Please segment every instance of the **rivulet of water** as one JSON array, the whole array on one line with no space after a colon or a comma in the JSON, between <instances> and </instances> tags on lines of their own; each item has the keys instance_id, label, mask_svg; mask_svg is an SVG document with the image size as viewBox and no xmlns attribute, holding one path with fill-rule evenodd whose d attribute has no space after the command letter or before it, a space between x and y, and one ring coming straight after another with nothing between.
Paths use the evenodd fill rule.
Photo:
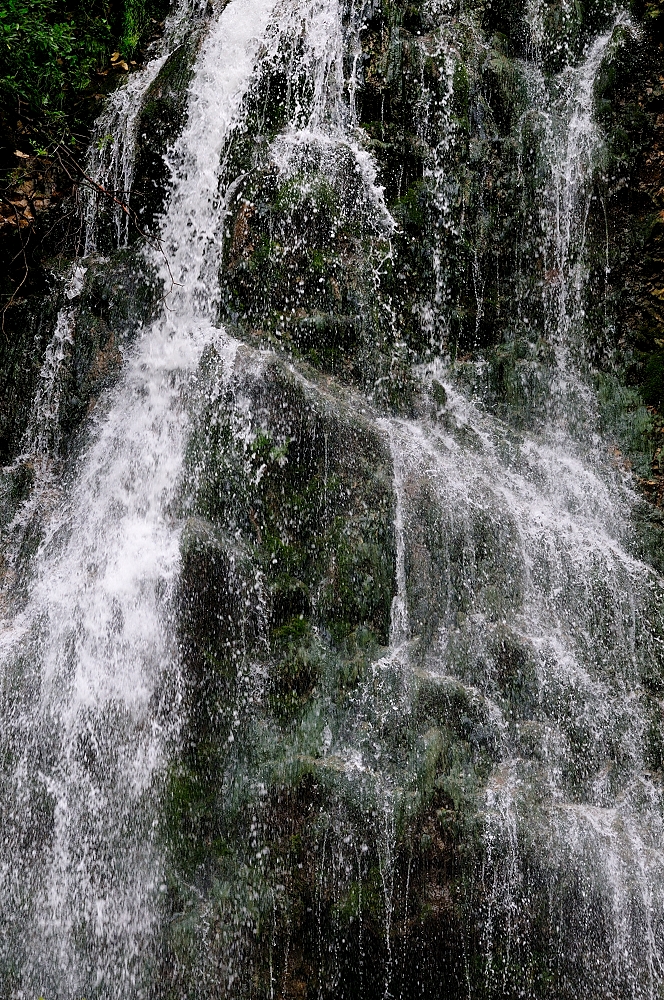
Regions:
<instances>
[{"instance_id":1,"label":"rivulet of water","mask_svg":"<svg viewBox=\"0 0 664 1000\"><path fill-rule=\"evenodd\" d=\"M142 69L131 74L125 83L111 94L103 111L97 120L86 166L87 173L93 183L85 187L85 235L83 257L96 250L100 209L111 197L128 207L130 201L133 178L136 130L145 95L164 64L169 53L167 48L163 53L155 54ZM129 214L117 203L112 203L117 245L126 244L131 223Z\"/></svg>"},{"instance_id":2,"label":"rivulet of water","mask_svg":"<svg viewBox=\"0 0 664 1000\"><path fill-rule=\"evenodd\" d=\"M195 0L183 0L176 4L164 24L162 35L150 47L146 64L138 70L133 72L110 94L103 111L97 119L85 166L86 171L93 184L84 187L85 205L84 209L85 229L83 257L95 251L97 244L100 208L111 208L117 246L126 245L133 221L126 208L130 204L134 175L137 128L147 94L169 56L182 45L193 20L200 19L204 12L202 5ZM109 197L115 198L121 204L109 202Z\"/></svg>"},{"instance_id":3,"label":"rivulet of water","mask_svg":"<svg viewBox=\"0 0 664 1000\"><path fill-rule=\"evenodd\" d=\"M45 350L34 396L15 465L29 465L33 473L33 487L27 500L20 505L7 529L6 566L14 566L14 571L6 574L6 582L11 582L17 570L26 536L51 508L58 494L57 471L61 441L61 406L66 378L71 365L81 295L90 263L97 250L97 242L104 209L110 209L115 230L114 241L118 247L125 245L129 236L131 217L129 207L133 178L138 122L149 90L169 56L180 45L193 16L200 16L200 9L184 0L167 19L162 36L150 48L145 66L131 73L108 97L104 109L95 123L84 169L87 177L81 186L83 226L79 258L73 261L64 277L63 299Z\"/></svg>"}]
</instances>

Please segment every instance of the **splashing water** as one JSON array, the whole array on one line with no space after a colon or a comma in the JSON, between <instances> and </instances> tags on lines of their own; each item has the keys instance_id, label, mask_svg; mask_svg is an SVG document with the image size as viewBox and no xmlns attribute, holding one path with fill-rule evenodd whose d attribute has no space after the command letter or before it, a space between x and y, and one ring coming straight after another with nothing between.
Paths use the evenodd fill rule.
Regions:
<instances>
[{"instance_id":1,"label":"splashing water","mask_svg":"<svg viewBox=\"0 0 664 1000\"><path fill-rule=\"evenodd\" d=\"M640 678L658 654L663 581L631 556L627 525L633 497L624 483L607 469L606 444L596 429L597 402L578 367L583 330L584 250L594 164L603 141L594 120L594 85L616 27L629 23L621 14L612 29L592 42L578 67L569 67L555 80L552 98L537 67L528 67L533 105L546 108L544 151L549 163L543 215L551 244L552 291L545 291L547 333L556 350L549 415L538 438L515 434L472 405L445 379L448 406L430 422L397 424L401 465L410 469L405 485L406 576L420 603L410 598L410 618L427 624L418 637L418 656L431 676L451 674L480 693L493 717L499 758L487 791L484 939L487 995L511 995L513 966L524 959L520 949L531 933L527 908L538 883L567 910L565 919L558 917L559 952L580 978L592 964L575 934L608 952L609 966L590 973L594 988L632 997L655 997L662 977L662 854L662 795L643 758L648 708ZM414 584L415 568L407 562L423 549L429 554L424 578ZM515 703L505 717L505 696L515 682L523 686ZM566 891L561 888L570 869L575 874ZM445 377L434 365L427 378ZM505 580L495 585L498 565ZM499 928L500 947L492 940Z\"/></svg>"},{"instance_id":2,"label":"splashing water","mask_svg":"<svg viewBox=\"0 0 664 1000\"><path fill-rule=\"evenodd\" d=\"M97 247L101 207L108 207L107 199L110 194L126 206L130 205L134 176L137 131L140 115L151 88L168 59L183 43L192 21L200 19L204 9L197 0L180 0L164 23L162 36L151 47L146 65L139 70L131 73L126 82L111 94L103 111L96 122L86 164L86 172L97 187L85 187L85 232L83 256L93 253ZM125 246L130 236L131 216L117 203L112 208L116 245Z\"/></svg>"},{"instance_id":3,"label":"splashing water","mask_svg":"<svg viewBox=\"0 0 664 1000\"><path fill-rule=\"evenodd\" d=\"M51 337L47 344L27 425L15 465L28 464L34 474L34 484L28 500L19 506L7 530L6 572L3 587L9 585L20 572L21 554L30 533L58 500L57 464L60 458L61 434L61 406L76 337L77 313L89 266L82 262L95 256L103 211L111 205L115 229L115 243L119 247L127 244L131 216L119 203L129 206L132 186L138 122L149 90L169 56L181 44L185 27L200 10L184 0L166 21L163 35L151 49L147 64L135 72L111 94L103 111L95 123L85 168L89 183L82 185L83 216L82 259L73 262L64 280L63 303L58 311Z\"/></svg>"}]
</instances>

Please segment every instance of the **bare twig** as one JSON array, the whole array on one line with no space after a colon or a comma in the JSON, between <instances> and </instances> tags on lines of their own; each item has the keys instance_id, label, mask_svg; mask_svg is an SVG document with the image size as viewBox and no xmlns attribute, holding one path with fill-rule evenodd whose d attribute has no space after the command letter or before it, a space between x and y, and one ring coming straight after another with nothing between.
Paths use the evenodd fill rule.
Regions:
<instances>
[{"instance_id":1,"label":"bare twig","mask_svg":"<svg viewBox=\"0 0 664 1000\"><path fill-rule=\"evenodd\" d=\"M170 280L170 289L161 296L167 310L166 300L176 285L181 283L175 281L169 261L160 239L145 232L140 223L137 214L117 192L107 188L88 174L66 146L43 134L46 147L50 150L50 158L56 161L60 169L72 185L73 194L81 184L89 186L100 196L114 204L124 213L139 236L154 250L160 253L164 260ZM27 247L22 234L17 207L5 195L0 194L2 201L11 206L15 216L21 247L12 262L22 255L24 266L24 272L21 280L2 309L0 326L6 341L5 321L7 310L14 304L21 289L28 279L30 270L26 251ZM23 120L31 124L35 134L39 135L42 129L24 113ZM46 235L47 237L55 227L51 226ZM66 216L76 214L76 208Z\"/></svg>"},{"instance_id":2,"label":"bare twig","mask_svg":"<svg viewBox=\"0 0 664 1000\"><path fill-rule=\"evenodd\" d=\"M150 247L162 255L168 271L171 283L171 288L168 294L178 282L174 280L168 259L159 238L149 236L140 226L136 212L112 191L108 189L88 175L80 165L71 155L66 148L58 144L55 149L55 154L61 167L74 184L74 180L62 160L61 153L64 152L68 159L69 164L73 167L81 178L97 192L107 198L119 207L124 214L130 219L139 235L143 238Z\"/></svg>"},{"instance_id":3,"label":"bare twig","mask_svg":"<svg viewBox=\"0 0 664 1000\"><path fill-rule=\"evenodd\" d=\"M29 268L27 260L26 250L21 231L21 227L19 222L20 218L17 207L8 199L4 195L0 195L2 201L11 206L14 212L16 223L16 228L18 232L21 245L21 251L15 256L14 260L22 253L24 264L24 272L21 281L17 287L12 293L10 298L3 308L2 312L1 327L3 335L6 342L8 340L5 328L5 323L6 311L13 303L18 293L25 283L29 274Z\"/></svg>"}]
</instances>

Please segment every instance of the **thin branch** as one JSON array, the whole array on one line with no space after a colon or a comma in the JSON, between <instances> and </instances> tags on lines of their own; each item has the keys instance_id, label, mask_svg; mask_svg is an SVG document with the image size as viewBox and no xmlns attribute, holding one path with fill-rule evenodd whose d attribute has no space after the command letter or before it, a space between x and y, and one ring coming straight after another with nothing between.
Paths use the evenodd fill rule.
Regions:
<instances>
[{"instance_id":1,"label":"thin branch","mask_svg":"<svg viewBox=\"0 0 664 1000\"><path fill-rule=\"evenodd\" d=\"M55 148L55 154L62 169L74 184L74 179L71 175L62 161L61 152L65 153L71 166L76 170L80 177L96 191L116 204L133 224L137 232L147 243L153 249L162 255L168 271L171 283L170 293L175 285L180 284L174 280L169 262L160 240L150 236L143 230L139 224L136 212L114 193L88 175L80 165L71 155L67 149L59 144Z\"/></svg>"},{"instance_id":2,"label":"thin branch","mask_svg":"<svg viewBox=\"0 0 664 1000\"><path fill-rule=\"evenodd\" d=\"M2 332L6 342L8 342L5 326L5 319L7 310L13 303L18 293L25 283L29 274L29 268L27 260L26 250L21 231L20 218L17 206L13 204L10 200L1 194L2 201L11 206L14 212L16 223L16 228L18 232L21 246L20 254L22 254L24 263L24 274L18 286L12 293L10 298L3 308L2 312L1 325ZM20 255L18 253L13 260Z\"/></svg>"},{"instance_id":3,"label":"thin branch","mask_svg":"<svg viewBox=\"0 0 664 1000\"><path fill-rule=\"evenodd\" d=\"M89 175L66 147L59 141L53 142L52 138L43 133L47 148L51 149L51 156L56 159L60 168L72 185L72 194L76 191L80 183L86 184L101 196L116 205L128 218L138 234L151 248L162 255L170 280L170 289L161 297L167 310L166 300L175 286L181 284L175 281L168 258L158 237L152 237L144 231L139 222L137 214L122 198ZM7 311L14 303L21 289L29 278L29 267L24 239L19 222L19 214L16 206L4 195L0 194L1 200L11 206L15 216L21 247L13 260L22 255L24 264L24 273L19 284L3 307L1 315L1 329L6 341L5 320ZM42 133L41 128L27 115L23 115L23 120L30 123L36 133ZM49 228L47 236L51 233L54 226ZM75 209L65 217L75 214Z\"/></svg>"}]
</instances>

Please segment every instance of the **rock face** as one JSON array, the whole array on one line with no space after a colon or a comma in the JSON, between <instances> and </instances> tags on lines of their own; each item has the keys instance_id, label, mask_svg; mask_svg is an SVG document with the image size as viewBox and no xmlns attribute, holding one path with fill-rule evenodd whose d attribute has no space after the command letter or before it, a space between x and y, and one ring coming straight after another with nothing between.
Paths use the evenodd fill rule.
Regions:
<instances>
[{"instance_id":1,"label":"rock face","mask_svg":"<svg viewBox=\"0 0 664 1000\"><path fill-rule=\"evenodd\" d=\"M29 607L31 558L61 544L48 519L82 471L136 349L158 328L163 372L145 356L146 385L132 369L131 413L161 385L188 430L165 499L135 504L137 525L148 506L162 501L164 525L179 538L179 563L150 592L169 642L135 733L164 731L153 784L155 841L161 858L143 955L125 957L89 914L118 873L111 864L84 882L85 915L56 954L76 953L80 979L53 978L54 995L197 997L431 997L654 998L662 987L664 868L662 864L662 536L659 448L662 373L661 214L662 45L659 6L618 13L609 5L476 4L461 8L380 0L363 8L330 2L272 11L249 80L219 147L212 188L205 176L189 217L203 251L197 272L160 234L192 166L177 141L203 99L194 71L219 10L181 30L122 120L131 159L131 208L142 229L117 249L115 207L98 211L95 249L75 263L71 241L54 242L44 260L30 261L26 294L7 301L2 358L0 519L5 545L0 581L7 610ZM77 731L76 773L92 783L107 760L92 721ZM64 820L53 799L24 791L47 844ZM11 942L1 952L0 983L11 998L44 982L21 980ZM206 346L187 368L179 335L185 325ZM114 480L120 509L135 486L134 466ZM65 920L30 925L37 949ZM107 630L118 636L126 626L120 593ZM62 775L47 748L35 753L44 772ZM20 820L5 839L21 852ZM95 941L104 936L105 965L96 964ZM6 759L21 758L10 737Z\"/></svg>"}]
</instances>

